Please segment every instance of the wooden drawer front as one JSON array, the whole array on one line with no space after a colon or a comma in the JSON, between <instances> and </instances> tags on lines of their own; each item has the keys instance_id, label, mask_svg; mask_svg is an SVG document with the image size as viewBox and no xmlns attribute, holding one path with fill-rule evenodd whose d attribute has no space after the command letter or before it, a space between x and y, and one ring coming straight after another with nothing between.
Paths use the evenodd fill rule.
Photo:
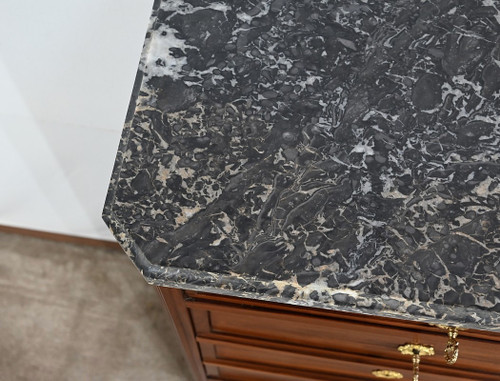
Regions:
<instances>
[{"instance_id":1,"label":"wooden drawer front","mask_svg":"<svg viewBox=\"0 0 500 381\"><path fill-rule=\"evenodd\" d=\"M303 353L307 348L316 349L324 349L402 361L411 364L411 358L399 354L396 347L407 342L416 342L434 346L437 354L432 357L427 357L422 360L423 364L433 365L441 369L472 370L486 374L472 379L493 380L500 380L500 343L473 338L466 338L466 332L460 334L460 359L452 368L446 365L442 356L447 340L446 333L442 331L426 331L386 326L380 324L374 325L355 322L271 311L265 311L242 307L226 306L201 302L188 302L197 336L213 333L242 338L257 338L271 342L297 345Z\"/></svg>"},{"instance_id":2,"label":"wooden drawer front","mask_svg":"<svg viewBox=\"0 0 500 381\"><path fill-rule=\"evenodd\" d=\"M217 380L224 381L353 381L353 378L337 377L329 377L313 375L307 373L295 372L285 369L280 369L264 366L252 364L244 364L228 361L208 361L204 363L207 372L208 380L213 381ZM368 381L369 379L362 378L355 381Z\"/></svg>"},{"instance_id":3,"label":"wooden drawer front","mask_svg":"<svg viewBox=\"0 0 500 381\"><path fill-rule=\"evenodd\" d=\"M240 364L256 364L269 366L275 369L282 369L290 373L297 372L303 372L318 380L326 378L330 380L336 377L341 377L353 380L372 379L371 371L378 369L389 369L397 371L404 375L404 379L412 379L411 362L377 358L369 356L363 356L331 351L318 350L313 354L301 353L297 347L261 342L257 340L241 340L241 342L227 341L211 338L200 337L198 340L203 358L207 361L228 361ZM474 372L465 372L449 367L445 368L431 365L423 364L420 370L423 379L427 379L435 381L480 380L498 380L498 377L481 378Z\"/></svg>"}]
</instances>

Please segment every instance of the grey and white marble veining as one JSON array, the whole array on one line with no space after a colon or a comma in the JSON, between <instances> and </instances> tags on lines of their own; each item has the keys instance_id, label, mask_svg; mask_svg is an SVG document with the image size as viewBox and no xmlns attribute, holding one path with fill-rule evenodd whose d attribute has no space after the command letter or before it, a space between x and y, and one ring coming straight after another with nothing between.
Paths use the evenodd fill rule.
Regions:
<instances>
[{"instance_id":1,"label":"grey and white marble veining","mask_svg":"<svg viewBox=\"0 0 500 381\"><path fill-rule=\"evenodd\" d=\"M148 281L154 284L216 292L275 301L500 331L500 3L494 0L335 0L220 0L170 0L156 1L139 67L137 80L103 216L119 241Z\"/></svg>"}]
</instances>

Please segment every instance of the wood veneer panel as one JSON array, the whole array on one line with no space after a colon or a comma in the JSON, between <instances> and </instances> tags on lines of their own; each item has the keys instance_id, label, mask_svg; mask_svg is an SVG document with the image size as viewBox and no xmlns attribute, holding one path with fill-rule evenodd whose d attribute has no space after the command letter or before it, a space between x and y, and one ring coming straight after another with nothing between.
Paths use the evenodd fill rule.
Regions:
<instances>
[{"instance_id":1,"label":"wood veneer panel","mask_svg":"<svg viewBox=\"0 0 500 381\"><path fill-rule=\"evenodd\" d=\"M353 379L342 376L336 376L321 374L314 374L310 372L300 372L287 369L252 364L221 360L205 361L205 365L215 366L219 369L220 378L226 381L353 381ZM372 380L373 378L361 378L356 381L363 381Z\"/></svg>"},{"instance_id":2,"label":"wood veneer panel","mask_svg":"<svg viewBox=\"0 0 500 381\"><path fill-rule=\"evenodd\" d=\"M258 337L273 342L289 343L301 346L317 348L325 348L339 351L369 355L376 354L381 357L407 359L396 350L399 345L409 342L416 342L434 346L437 355L425 359L427 363L439 366L447 366L439 354L443 353L447 340L445 332L416 332L407 328L377 325L376 327L360 322L337 321L337 320L278 312L257 310L189 301L188 305L192 310L201 309L209 310L212 332L243 337ZM498 375L500 380L500 366L498 361L500 346L497 342L482 340L460 336L460 359L454 367L460 369L476 369L482 372Z\"/></svg>"},{"instance_id":3,"label":"wood veneer panel","mask_svg":"<svg viewBox=\"0 0 500 381\"><path fill-rule=\"evenodd\" d=\"M204 354L205 361L220 360L226 360L244 363L244 362L270 366L278 368L286 368L314 373L329 374L336 376L349 377L354 380L370 377L373 370L380 369L391 369L402 373L406 379L411 379L411 360L407 357L404 361L351 354L336 351L316 350L303 354L299 348L289 345L272 344L257 340L251 340L227 341L212 337L199 337L197 339ZM435 381L478 380L478 375L477 371L465 371L449 367L430 365L423 361L420 371L421 375ZM497 381L499 377L494 375L480 374L480 380Z\"/></svg>"},{"instance_id":4,"label":"wood veneer panel","mask_svg":"<svg viewBox=\"0 0 500 381\"><path fill-rule=\"evenodd\" d=\"M157 290L164 303L173 323L176 328L177 333L183 347L185 356L197 381L206 381L207 379L204 367L201 358L199 349L195 339L191 318L185 304L183 291L181 290L160 287L156 287Z\"/></svg>"}]
</instances>

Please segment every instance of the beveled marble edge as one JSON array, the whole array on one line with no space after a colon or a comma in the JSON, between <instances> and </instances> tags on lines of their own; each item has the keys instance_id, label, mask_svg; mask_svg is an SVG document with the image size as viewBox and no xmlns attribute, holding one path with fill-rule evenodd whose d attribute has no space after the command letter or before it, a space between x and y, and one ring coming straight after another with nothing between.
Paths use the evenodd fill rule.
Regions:
<instances>
[{"instance_id":1,"label":"beveled marble edge","mask_svg":"<svg viewBox=\"0 0 500 381\"><path fill-rule=\"evenodd\" d=\"M321 290L313 288L317 291L327 291L330 298L329 302L314 301L309 296L312 291L310 285L304 287L294 284L302 293L299 297L291 298L279 296L279 288L285 287L290 281L265 281L254 278L213 273L195 270L160 266L152 264L135 244L129 240L126 232L112 215L103 217L123 249L143 276L148 284L158 286L218 294L306 307L316 308L391 318L395 318L418 322L451 326L496 332L500 332L500 313L482 310L474 306L469 307L437 305L433 303L419 302L414 302L400 298L382 297L367 295L357 295L357 291L349 289L333 289L327 286ZM347 299L344 303L334 300L334 296L342 296L341 300ZM467 319L459 318L466 315ZM409 308L414 310L409 313Z\"/></svg>"},{"instance_id":2,"label":"beveled marble edge","mask_svg":"<svg viewBox=\"0 0 500 381\"><path fill-rule=\"evenodd\" d=\"M119 179L123 161L123 155L128 143L131 126L135 116L135 112L137 105L137 101L143 81L144 75L142 71L138 69L135 77L130 99L128 106L123 129L121 135L119 144L111 175L110 180L102 213L102 217L107 226L110 227L112 223L110 216L112 215L112 207L115 196L116 187L116 183ZM154 0L152 10L151 9L148 25L146 31L146 37L149 32L151 24L154 20L154 17L152 17L157 10L162 0ZM141 52L145 52L148 47L150 41L146 38ZM109 228L119 242L121 244L113 230L114 229Z\"/></svg>"}]
</instances>

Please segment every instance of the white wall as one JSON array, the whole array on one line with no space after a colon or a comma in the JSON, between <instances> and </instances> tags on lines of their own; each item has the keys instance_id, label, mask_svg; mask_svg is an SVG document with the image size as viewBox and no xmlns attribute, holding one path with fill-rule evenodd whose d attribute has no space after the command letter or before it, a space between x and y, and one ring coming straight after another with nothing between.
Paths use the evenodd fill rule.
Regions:
<instances>
[{"instance_id":1,"label":"white wall","mask_svg":"<svg viewBox=\"0 0 500 381\"><path fill-rule=\"evenodd\" d=\"M5 225L99 239L112 239L100 216L133 84L153 0L50 0L38 1L0 0L0 225Z\"/></svg>"}]
</instances>

